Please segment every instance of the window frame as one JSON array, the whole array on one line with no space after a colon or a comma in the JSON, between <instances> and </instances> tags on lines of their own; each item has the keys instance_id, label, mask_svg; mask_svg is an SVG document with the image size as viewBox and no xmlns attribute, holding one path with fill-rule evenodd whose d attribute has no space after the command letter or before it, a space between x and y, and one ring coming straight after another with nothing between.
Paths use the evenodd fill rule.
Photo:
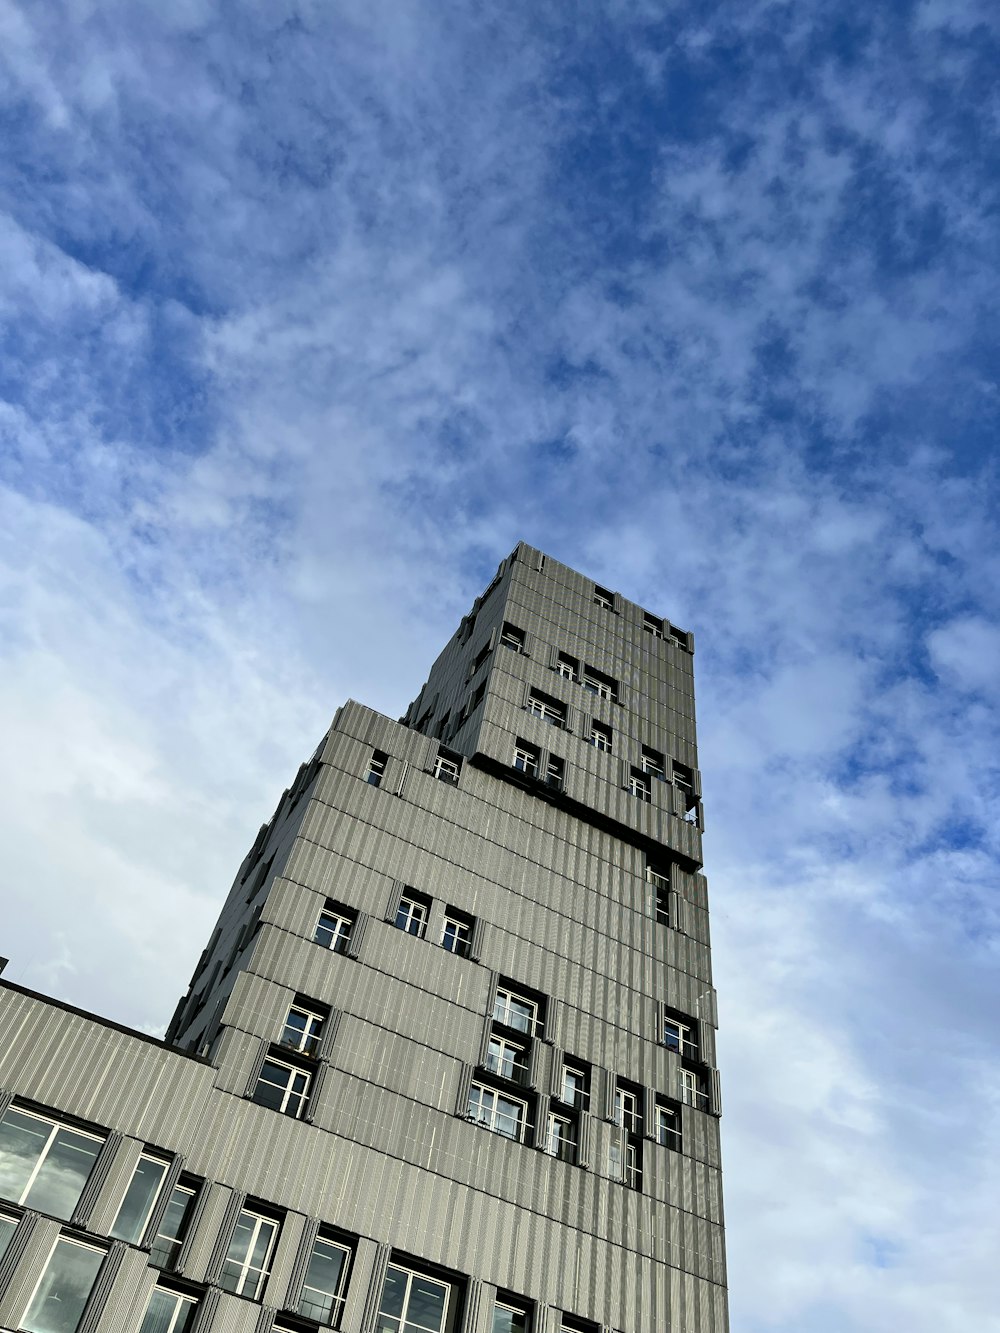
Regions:
<instances>
[{"instance_id":1,"label":"window frame","mask_svg":"<svg viewBox=\"0 0 1000 1333\"><path fill-rule=\"evenodd\" d=\"M560 1102L579 1111L588 1111L590 1099L590 1080L588 1072L581 1066L571 1061L563 1061L560 1082ZM572 1096L567 1095L569 1078L577 1078L580 1083L579 1089L573 1090Z\"/></svg>"},{"instance_id":2,"label":"window frame","mask_svg":"<svg viewBox=\"0 0 1000 1333\"><path fill-rule=\"evenodd\" d=\"M178 1318L184 1305L191 1307L188 1318L193 1316L199 1304L199 1299L195 1294L179 1291L157 1282L150 1293L145 1312L139 1328L139 1333L143 1333L153 1300L157 1294L173 1297L176 1302L174 1312L164 1333L175 1333L178 1323Z\"/></svg>"},{"instance_id":3,"label":"window frame","mask_svg":"<svg viewBox=\"0 0 1000 1333\"><path fill-rule=\"evenodd\" d=\"M635 1089L616 1086L614 1093L614 1123L620 1127L627 1134L641 1134L643 1126L643 1113L641 1096ZM626 1098L631 1103L632 1109L626 1112Z\"/></svg>"},{"instance_id":4,"label":"window frame","mask_svg":"<svg viewBox=\"0 0 1000 1333\"><path fill-rule=\"evenodd\" d=\"M525 631L504 621L499 638L499 645L523 654L525 650Z\"/></svg>"},{"instance_id":5,"label":"window frame","mask_svg":"<svg viewBox=\"0 0 1000 1333\"><path fill-rule=\"evenodd\" d=\"M679 1081L681 1093L680 1099L682 1103L698 1110L707 1111L709 1103L709 1095L704 1076L695 1070L682 1067L679 1072Z\"/></svg>"},{"instance_id":6,"label":"window frame","mask_svg":"<svg viewBox=\"0 0 1000 1333\"><path fill-rule=\"evenodd\" d=\"M575 1165L577 1161L578 1142L577 1127L574 1117L557 1110L550 1110L547 1114L543 1150L548 1155L558 1160ZM566 1131L554 1136L553 1131L557 1126Z\"/></svg>"},{"instance_id":7,"label":"window frame","mask_svg":"<svg viewBox=\"0 0 1000 1333\"><path fill-rule=\"evenodd\" d=\"M440 1330L449 1329L450 1308L455 1289L455 1284L419 1269L412 1268L405 1264L391 1259L386 1270L375 1319L382 1318L397 1320L399 1330L405 1330L409 1333L409 1327L420 1330L420 1333L437 1333L428 1325L421 1325L408 1318L410 1301L414 1278L435 1284L443 1288L445 1294L441 1317ZM398 1316L382 1309L382 1305L385 1298L385 1289L389 1274L393 1270L406 1275L407 1280L400 1312Z\"/></svg>"},{"instance_id":8,"label":"window frame","mask_svg":"<svg viewBox=\"0 0 1000 1333\"><path fill-rule=\"evenodd\" d=\"M530 1106L524 1098L514 1097L505 1089L494 1088L478 1080L473 1080L469 1092L467 1117L472 1123L512 1142L525 1143L527 1133L531 1127L529 1118ZM507 1133L500 1125L504 1116L513 1121L517 1133ZM501 1111L497 1101L502 1099L509 1106L518 1110L512 1118L507 1110ZM492 1104L486 1108L487 1114L483 1115L484 1103L487 1098L492 1099ZM478 1107L472 1105L478 1093Z\"/></svg>"},{"instance_id":9,"label":"window frame","mask_svg":"<svg viewBox=\"0 0 1000 1333\"><path fill-rule=\"evenodd\" d=\"M527 707L528 713L542 721L559 729L567 729L568 710L564 703L532 688L529 692Z\"/></svg>"},{"instance_id":10,"label":"window frame","mask_svg":"<svg viewBox=\"0 0 1000 1333\"><path fill-rule=\"evenodd\" d=\"M673 1151L683 1152L682 1116L680 1107L671 1105L658 1100L655 1106L654 1125L656 1143Z\"/></svg>"},{"instance_id":11,"label":"window frame","mask_svg":"<svg viewBox=\"0 0 1000 1333\"><path fill-rule=\"evenodd\" d=\"M438 753L434 763L433 774L436 779L444 782L449 785L458 787L461 773L461 759L455 755Z\"/></svg>"},{"instance_id":12,"label":"window frame","mask_svg":"<svg viewBox=\"0 0 1000 1333\"><path fill-rule=\"evenodd\" d=\"M45 1330L35 1330L28 1321L32 1314L32 1310L48 1275L52 1264L60 1245L77 1248L100 1256L100 1261L91 1280L89 1288L81 1306L72 1330L59 1330L59 1333L76 1333L98 1280L103 1265L107 1257L107 1249L100 1245L61 1230L57 1235L35 1282L18 1327L26 1333L45 1333ZM60 1301L60 1297L56 1295L55 1300ZM44 1299L48 1300L48 1292Z\"/></svg>"},{"instance_id":13,"label":"window frame","mask_svg":"<svg viewBox=\"0 0 1000 1333\"><path fill-rule=\"evenodd\" d=\"M335 953L345 954L348 949L356 923L356 917L349 916L346 911L328 899L325 906L321 909L313 936L313 941ZM321 940L318 936L321 930L330 934L330 941ZM332 926L324 923L325 916L334 924Z\"/></svg>"},{"instance_id":14,"label":"window frame","mask_svg":"<svg viewBox=\"0 0 1000 1333\"><path fill-rule=\"evenodd\" d=\"M281 1229L281 1220L251 1206L244 1206L240 1210L230 1236L226 1254L220 1271L218 1285L232 1294L259 1301L266 1285ZM240 1221L244 1217L252 1219L253 1223L243 1260L232 1259L230 1254L238 1232ZM257 1242L264 1224L273 1229L264 1252L261 1264L258 1268L251 1262L255 1254ZM240 1276L235 1287L227 1286L223 1279L226 1275L226 1266L231 1263L238 1269ZM249 1293L246 1288L250 1273L256 1273L254 1290Z\"/></svg>"},{"instance_id":15,"label":"window frame","mask_svg":"<svg viewBox=\"0 0 1000 1333\"><path fill-rule=\"evenodd\" d=\"M324 1327L338 1328L342 1317L354 1254L353 1246L321 1227L315 1238L297 1300L295 1312L298 1315ZM319 1245L325 1245L343 1252L344 1258L340 1272L338 1289L335 1293L324 1292L322 1288L311 1286L308 1280ZM321 1292L330 1298L330 1318L321 1319L302 1310L304 1294L307 1288L313 1291Z\"/></svg>"},{"instance_id":16,"label":"window frame","mask_svg":"<svg viewBox=\"0 0 1000 1333\"><path fill-rule=\"evenodd\" d=\"M614 611L614 592L596 584L594 585L593 600L594 603L604 609Z\"/></svg>"},{"instance_id":17,"label":"window frame","mask_svg":"<svg viewBox=\"0 0 1000 1333\"><path fill-rule=\"evenodd\" d=\"M594 668L584 664L580 679L580 683L586 691L605 701L617 703L619 698L619 687L617 681Z\"/></svg>"},{"instance_id":18,"label":"window frame","mask_svg":"<svg viewBox=\"0 0 1000 1333\"><path fill-rule=\"evenodd\" d=\"M496 1333L496 1314L501 1311L521 1316L523 1322L521 1330L512 1329L512 1333L532 1333L534 1325L533 1312L532 1308L504 1294L498 1292L493 1307L493 1316L491 1320L491 1333Z\"/></svg>"},{"instance_id":19,"label":"window frame","mask_svg":"<svg viewBox=\"0 0 1000 1333\"><path fill-rule=\"evenodd\" d=\"M170 1160L149 1150L144 1150L140 1155L120 1203L108 1235L131 1244L138 1244L144 1235L157 1203L161 1196L170 1168ZM132 1188L138 1177L139 1169L143 1162L153 1162L161 1168L161 1174L148 1200L145 1210L137 1227L132 1234L123 1234L117 1229Z\"/></svg>"},{"instance_id":20,"label":"window frame","mask_svg":"<svg viewBox=\"0 0 1000 1333\"><path fill-rule=\"evenodd\" d=\"M529 1075L529 1048L500 1034L492 1033L488 1040L484 1069L496 1077L523 1087L527 1087ZM494 1043L499 1048L496 1058L492 1060ZM511 1072L505 1072L508 1066Z\"/></svg>"},{"instance_id":21,"label":"window frame","mask_svg":"<svg viewBox=\"0 0 1000 1333\"><path fill-rule=\"evenodd\" d=\"M149 1246L150 1264L162 1271L171 1271L175 1269L178 1257L189 1232L196 1201L204 1183L192 1177L181 1176L173 1188L165 1210ZM176 1236L171 1236L161 1230L166 1222L172 1204L176 1196L183 1194L188 1196L180 1214ZM166 1252L166 1262L158 1263L157 1252L162 1253ZM165 1244L159 1245L160 1240Z\"/></svg>"},{"instance_id":22,"label":"window frame","mask_svg":"<svg viewBox=\"0 0 1000 1333\"><path fill-rule=\"evenodd\" d=\"M644 803L652 803L652 788L650 776L634 767L632 767L629 778L629 790L632 796Z\"/></svg>"},{"instance_id":23,"label":"window frame","mask_svg":"<svg viewBox=\"0 0 1000 1333\"><path fill-rule=\"evenodd\" d=\"M610 726L592 719L588 741L594 748L603 753L609 754L613 753L613 730Z\"/></svg>"},{"instance_id":24,"label":"window frame","mask_svg":"<svg viewBox=\"0 0 1000 1333\"><path fill-rule=\"evenodd\" d=\"M519 738L515 741L513 768L529 777L538 778L541 758L540 748Z\"/></svg>"},{"instance_id":25,"label":"window frame","mask_svg":"<svg viewBox=\"0 0 1000 1333\"><path fill-rule=\"evenodd\" d=\"M320 1010L311 1008L304 1002L297 1000L290 1005L277 1045L284 1050L291 1051L314 1059L320 1051L328 1015ZM306 1020L301 1030L291 1025L292 1014L299 1014ZM296 1039L289 1039L289 1033Z\"/></svg>"},{"instance_id":26,"label":"window frame","mask_svg":"<svg viewBox=\"0 0 1000 1333\"><path fill-rule=\"evenodd\" d=\"M665 756L651 747L643 745L641 749L641 757L640 766L643 773L660 781L666 781L666 763Z\"/></svg>"},{"instance_id":27,"label":"window frame","mask_svg":"<svg viewBox=\"0 0 1000 1333\"><path fill-rule=\"evenodd\" d=\"M408 886L400 896L393 919L393 927L415 938L425 939L427 926L430 918L430 903L422 894ZM410 928L416 922L417 929Z\"/></svg>"},{"instance_id":28,"label":"window frame","mask_svg":"<svg viewBox=\"0 0 1000 1333\"><path fill-rule=\"evenodd\" d=\"M663 1015L660 1040L666 1048L686 1058L696 1060L700 1059L697 1026L693 1020L678 1017L668 1011ZM668 1032L669 1028L676 1029L675 1034L671 1036Z\"/></svg>"},{"instance_id":29,"label":"window frame","mask_svg":"<svg viewBox=\"0 0 1000 1333\"><path fill-rule=\"evenodd\" d=\"M556 673L560 678L575 683L580 683L580 664L579 660L566 653L559 651L557 657L555 668Z\"/></svg>"},{"instance_id":30,"label":"window frame","mask_svg":"<svg viewBox=\"0 0 1000 1333\"><path fill-rule=\"evenodd\" d=\"M387 753L376 749L372 753L366 778L366 782L376 788L380 787L384 777L389 757Z\"/></svg>"},{"instance_id":31,"label":"window frame","mask_svg":"<svg viewBox=\"0 0 1000 1333\"><path fill-rule=\"evenodd\" d=\"M44 1142L17 1198L6 1198L5 1202L46 1212L30 1197L45 1164L52 1152L61 1131L92 1142L98 1145L86 1174L82 1180L79 1191L67 1215L59 1220L68 1221L77 1206L107 1139L106 1134L80 1128L64 1120L24 1107L13 1101L0 1117L0 1127L10 1113L22 1116L49 1127ZM58 1216L53 1213L46 1213L51 1216Z\"/></svg>"},{"instance_id":32,"label":"window frame","mask_svg":"<svg viewBox=\"0 0 1000 1333\"><path fill-rule=\"evenodd\" d=\"M493 1022L498 1023L512 1031L520 1032L530 1037L536 1035L540 1027L540 1005L523 993L501 983L497 985L494 997L494 1003L491 1013ZM531 1010L531 1016L527 1019L528 1027L510 1022L507 1016L512 1012L511 1000ZM501 1005L501 997L505 997L504 1001ZM498 1014L498 1009L503 1012Z\"/></svg>"},{"instance_id":33,"label":"window frame","mask_svg":"<svg viewBox=\"0 0 1000 1333\"><path fill-rule=\"evenodd\" d=\"M248 1099L255 1104L298 1120L303 1119L308 1109L313 1086L313 1072L299 1065L275 1055L272 1051L266 1055ZM280 1104L276 1106L259 1099L257 1094L262 1084L268 1088L282 1089ZM284 1086L264 1077L264 1073L269 1065L287 1071L289 1077ZM304 1087L299 1088L293 1086L297 1078L303 1080Z\"/></svg>"},{"instance_id":34,"label":"window frame","mask_svg":"<svg viewBox=\"0 0 1000 1333\"><path fill-rule=\"evenodd\" d=\"M445 912L444 923L442 930L441 946L447 951L459 957L468 958L471 953L473 929L473 922L458 914L455 909L448 907ZM450 928L455 947L448 943L448 937ZM464 931L464 935L459 934Z\"/></svg>"}]
</instances>

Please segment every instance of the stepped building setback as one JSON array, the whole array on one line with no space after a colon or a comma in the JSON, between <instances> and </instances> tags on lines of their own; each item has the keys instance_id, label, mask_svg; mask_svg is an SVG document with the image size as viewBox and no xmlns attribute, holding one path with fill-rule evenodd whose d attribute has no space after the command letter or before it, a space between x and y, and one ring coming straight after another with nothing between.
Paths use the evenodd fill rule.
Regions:
<instances>
[{"instance_id":1,"label":"stepped building setback","mask_svg":"<svg viewBox=\"0 0 1000 1333\"><path fill-rule=\"evenodd\" d=\"M30 1333L432 1333L725 1333L727 1326L713 991L695 730L692 636L521 543L463 621L400 722L348 701L250 849L162 1042L0 980L0 1327Z\"/></svg>"}]
</instances>

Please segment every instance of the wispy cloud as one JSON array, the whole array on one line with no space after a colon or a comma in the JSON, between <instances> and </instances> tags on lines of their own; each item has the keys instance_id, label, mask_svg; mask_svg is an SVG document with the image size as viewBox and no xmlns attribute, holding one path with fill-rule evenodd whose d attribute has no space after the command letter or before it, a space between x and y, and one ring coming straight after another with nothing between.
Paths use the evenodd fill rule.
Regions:
<instances>
[{"instance_id":1,"label":"wispy cloud","mask_svg":"<svg viewBox=\"0 0 1000 1333\"><path fill-rule=\"evenodd\" d=\"M386 4L0 3L4 157L0 165L0 450L1 820L7 854L5 940L13 977L148 1028L166 1019L246 844L341 699L351 694L395 715L499 558L521 535L695 631L726 1083L727 1198L735 1326L753 1332L989 1329L997 1230L996 937L1000 547L997 540L997 22L991 7L966 0L856 9L822 4L538 5Z\"/></svg>"}]
</instances>

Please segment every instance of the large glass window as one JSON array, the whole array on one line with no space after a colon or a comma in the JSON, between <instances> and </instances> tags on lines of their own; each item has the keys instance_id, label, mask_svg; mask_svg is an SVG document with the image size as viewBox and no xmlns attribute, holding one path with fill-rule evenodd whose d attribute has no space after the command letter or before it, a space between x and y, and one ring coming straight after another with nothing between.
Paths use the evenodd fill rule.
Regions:
<instances>
[{"instance_id":1,"label":"large glass window","mask_svg":"<svg viewBox=\"0 0 1000 1333\"><path fill-rule=\"evenodd\" d=\"M322 1324L335 1327L339 1322L343 1303L351 1251L343 1245L321 1235L317 1237L298 1303L298 1314Z\"/></svg>"},{"instance_id":2,"label":"large glass window","mask_svg":"<svg viewBox=\"0 0 1000 1333\"><path fill-rule=\"evenodd\" d=\"M196 1184L181 1181L173 1190L150 1250L150 1262L160 1268L169 1269L174 1267L189 1226L197 1190Z\"/></svg>"},{"instance_id":3,"label":"large glass window","mask_svg":"<svg viewBox=\"0 0 1000 1333\"><path fill-rule=\"evenodd\" d=\"M394 923L397 928L416 936L423 937L426 927L429 914L429 908L427 903L413 896L405 895L401 899L397 909Z\"/></svg>"},{"instance_id":4,"label":"large glass window","mask_svg":"<svg viewBox=\"0 0 1000 1333\"><path fill-rule=\"evenodd\" d=\"M500 1037L494 1036L489 1039L486 1063L486 1069L500 1077L522 1084L527 1082L528 1070L527 1053L523 1047Z\"/></svg>"},{"instance_id":5,"label":"large glass window","mask_svg":"<svg viewBox=\"0 0 1000 1333\"><path fill-rule=\"evenodd\" d=\"M523 1139L527 1118L525 1104L493 1089L473 1083L469 1098L469 1115L471 1119L495 1133L516 1141Z\"/></svg>"},{"instance_id":6,"label":"large glass window","mask_svg":"<svg viewBox=\"0 0 1000 1333\"><path fill-rule=\"evenodd\" d=\"M311 1078L309 1073L295 1066L273 1059L265 1059L251 1097L256 1103L300 1119L307 1108Z\"/></svg>"},{"instance_id":7,"label":"large glass window","mask_svg":"<svg viewBox=\"0 0 1000 1333\"><path fill-rule=\"evenodd\" d=\"M147 1310L140 1328L140 1333L185 1333L190 1326L197 1308L197 1300L192 1296L157 1286L152 1292Z\"/></svg>"},{"instance_id":8,"label":"large glass window","mask_svg":"<svg viewBox=\"0 0 1000 1333\"><path fill-rule=\"evenodd\" d=\"M328 902L325 908L321 911L314 935L314 940L338 953L345 953L350 940L353 926L353 918L338 910L335 905Z\"/></svg>"},{"instance_id":9,"label":"large glass window","mask_svg":"<svg viewBox=\"0 0 1000 1333\"><path fill-rule=\"evenodd\" d=\"M103 1251L60 1236L56 1242L20 1326L29 1333L75 1333L105 1256Z\"/></svg>"},{"instance_id":10,"label":"large glass window","mask_svg":"<svg viewBox=\"0 0 1000 1333\"><path fill-rule=\"evenodd\" d=\"M376 1333L444 1333L452 1290L450 1284L391 1264L388 1269L381 1296Z\"/></svg>"},{"instance_id":11,"label":"large glass window","mask_svg":"<svg viewBox=\"0 0 1000 1333\"><path fill-rule=\"evenodd\" d=\"M522 1308L516 1308L501 1301L497 1301L494 1308L491 1333L529 1333L530 1327L530 1318L528 1312Z\"/></svg>"},{"instance_id":12,"label":"large glass window","mask_svg":"<svg viewBox=\"0 0 1000 1333\"><path fill-rule=\"evenodd\" d=\"M296 1005L291 1007L285 1022L279 1044L314 1057L319 1049L324 1022L323 1015L308 1009L303 1006Z\"/></svg>"},{"instance_id":13,"label":"large glass window","mask_svg":"<svg viewBox=\"0 0 1000 1333\"><path fill-rule=\"evenodd\" d=\"M62 1219L69 1219L79 1199L103 1143L102 1139L11 1106L0 1120L0 1196Z\"/></svg>"},{"instance_id":14,"label":"large glass window","mask_svg":"<svg viewBox=\"0 0 1000 1333\"><path fill-rule=\"evenodd\" d=\"M135 1244L144 1232L167 1169L167 1162L142 1154L135 1169L130 1183L111 1230L110 1234L119 1239Z\"/></svg>"},{"instance_id":15,"label":"large glass window","mask_svg":"<svg viewBox=\"0 0 1000 1333\"><path fill-rule=\"evenodd\" d=\"M258 1300L267 1276L279 1229L277 1221L245 1209L239 1215L223 1266L219 1283L223 1288L236 1294Z\"/></svg>"}]
</instances>

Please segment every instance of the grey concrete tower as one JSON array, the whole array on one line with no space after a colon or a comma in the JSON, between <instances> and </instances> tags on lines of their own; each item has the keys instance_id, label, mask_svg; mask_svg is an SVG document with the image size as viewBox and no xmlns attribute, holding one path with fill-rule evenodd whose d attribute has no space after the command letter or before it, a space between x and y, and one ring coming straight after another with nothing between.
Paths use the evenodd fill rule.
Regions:
<instances>
[{"instance_id":1,"label":"grey concrete tower","mask_svg":"<svg viewBox=\"0 0 1000 1333\"><path fill-rule=\"evenodd\" d=\"M249 851L163 1043L6 984L0 993L0 1324L34 1333L310 1333L319 1327L374 1333L725 1333L726 1319L715 1034L694 716L692 636L521 543L464 620L399 723L349 701Z\"/></svg>"}]
</instances>

